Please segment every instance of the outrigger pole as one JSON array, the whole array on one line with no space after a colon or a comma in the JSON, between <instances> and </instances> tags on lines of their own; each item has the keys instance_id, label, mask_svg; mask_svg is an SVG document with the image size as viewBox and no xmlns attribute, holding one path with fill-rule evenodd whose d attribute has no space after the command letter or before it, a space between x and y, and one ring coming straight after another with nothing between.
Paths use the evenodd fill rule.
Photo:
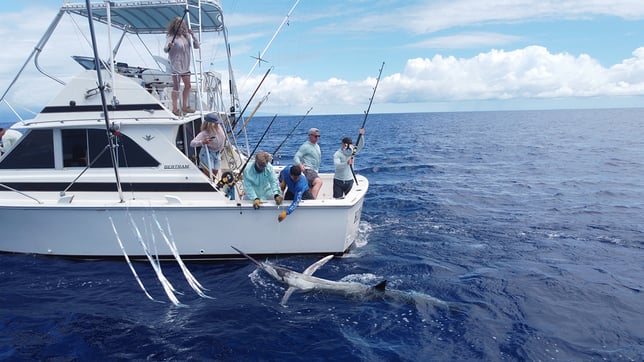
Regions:
<instances>
[{"instance_id":1,"label":"outrigger pole","mask_svg":"<svg viewBox=\"0 0 644 362\"><path fill-rule=\"evenodd\" d=\"M312 110L312 106L306 113L298 122L293 128L290 132L285 138L273 152L272 155L273 160L275 156L275 155L287 140L293 133L301 123L307 116L310 112Z\"/></svg>"},{"instance_id":2,"label":"outrigger pole","mask_svg":"<svg viewBox=\"0 0 644 362\"><path fill-rule=\"evenodd\" d=\"M95 29L93 23L92 6L91 8L90 0L86 0L86 5L88 13L88 19L94 56L95 68L97 73L98 87L101 97L102 109L105 121L106 131L110 149L110 153L115 174L117 188L121 204L124 200L118 169L118 162L116 157L115 144L114 140L115 135L118 131L112 127L110 127L108 109L105 94L105 86L103 83L101 72L101 63L96 43Z\"/></svg>"},{"instance_id":3,"label":"outrigger pole","mask_svg":"<svg viewBox=\"0 0 644 362\"><path fill-rule=\"evenodd\" d=\"M301 0L297 0L288 13L284 18L282 22L264 49L259 56L242 84L242 88L244 84L252 74L257 66L263 59L264 56L270 47L272 43L281 30L284 25L288 20L300 1Z\"/></svg>"},{"instance_id":4,"label":"outrigger pole","mask_svg":"<svg viewBox=\"0 0 644 362\"><path fill-rule=\"evenodd\" d=\"M383 60L377 79L375 86L374 86L372 95L369 101L368 107L366 111L365 110L365 115L360 129L364 129L370 110L377 89L381 76L385 63ZM358 185L358 181L352 164L350 164L350 168L354 178L356 185ZM361 139L363 133L359 133L357 140L355 144L357 146ZM356 149L355 147L352 156L352 160L355 155Z\"/></svg>"}]
</instances>

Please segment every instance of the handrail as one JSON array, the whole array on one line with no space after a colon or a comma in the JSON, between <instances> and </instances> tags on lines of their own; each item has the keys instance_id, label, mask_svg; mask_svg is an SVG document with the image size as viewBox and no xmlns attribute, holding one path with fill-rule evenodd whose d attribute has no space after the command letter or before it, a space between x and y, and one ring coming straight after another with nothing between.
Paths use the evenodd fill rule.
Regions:
<instances>
[{"instance_id":1,"label":"handrail","mask_svg":"<svg viewBox=\"0 0 644 362\"><path fill-rule=\"evenodd\" d=\"M17 193L21 195L31 199L35 201L39 204L43 204L43 202L21 191L15 189L4 184L0 183L0 187L2 187L6 189Z\"/></svg>"}]
</instances>

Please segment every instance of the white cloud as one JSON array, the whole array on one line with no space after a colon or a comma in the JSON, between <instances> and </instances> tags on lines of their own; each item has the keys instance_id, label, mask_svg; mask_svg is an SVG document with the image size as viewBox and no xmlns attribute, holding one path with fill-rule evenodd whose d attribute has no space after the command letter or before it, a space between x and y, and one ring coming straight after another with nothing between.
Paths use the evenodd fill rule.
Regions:
<instances>
[{"instance_id":1,"label":"white cloud","mask_svg":"<svg viewBox=\"0 0 644 362\"><path fill-rule=\"evenodd\" d=\"M401 73L390 75L383 83L383 88L394 101L400 101L413 97L417 101L497 99L520 98L539 98L639 95L644 94L644 47L633 52L633 57L609 68L602 67L598 62L587 55L574 56L567 53L552 54L545 47L531 46L513 51L494 50L466 59L458 59L454 57L443 57L439 55L429 58L410 59Z\"/></svg>"},{"instance_id":2,"label":"white cloud","mask_svg":"<svg viewBox=\"0 0 644 362\"><path fill-rule=\"evenodd\" d=\"M407 104L463 101L510 100L528 99L543 100L567 97L573 98L596 97L637 96L644 94L644 48L635 49L632 57L608 68L604 67L588 55L582 54L577 56L566 53L552 53L542 46L531 46L511 51L493 50L468 58L437 55L431 58L419 58L409 59L402 70L383 77L380 82L375 101L380 104ZM334 78L311 84L304 79L271 75L272 80L265 87L271 91L271 100L265 109L277 109L283 105L300 105L303 112L311 106L326 106L330 109L339 109L339 105L344 105L345 112L360 113L366 105L376 82L375 77L355 82Z\"/></svg>"}]
</instances>

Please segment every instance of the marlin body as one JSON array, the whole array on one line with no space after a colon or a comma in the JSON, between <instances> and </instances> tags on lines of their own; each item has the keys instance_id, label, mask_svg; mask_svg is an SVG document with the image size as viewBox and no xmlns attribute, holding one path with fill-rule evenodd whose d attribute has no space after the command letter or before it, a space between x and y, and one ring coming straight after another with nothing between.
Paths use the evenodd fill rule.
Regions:
<instances>
[{"instance_id":1,"label":"marlin body","mask_svg":"<svg viewBox=\"0 0 644 362\"><path fill-rule=\"evenodd\" d=\"M254 263L260 268L277 280L288 285L288 288L281 301L281 305L285 305L290 296L295 290L308 291L322 291L384 300L389 301L418 304L421 300L426 304L437 306L447 307L448 303L436 298L428 295L417 293L412 293L395 290L386 290L386 279L373 286L355 282L350 282L334 281L313 276L313 273L331 259L334 255L329 255L312 264L301 273L266 262L260 262L238 249L234 247L233 248L239 253Z\"/></svg>"},{"instance_id":2,"label":"marlin body","mask_svg":"<svg viewBox=\"0 0 644 362\"><path fill-rule=\"evenodd\" d=\"M254 263L260 268L277 280L289 286L280 304L285 305L290 296L295 290L308 291L321 291L359 295L367 295L373 293L384 293L386 285L386 279L374 286L371 286L355 282L349 282L333 281L313 276L313 273L331 259L334 255L329 255L312 264L301 273L282 267L266 262L262 262L258 261L249 255L234 247L231 247L239 253Z\"/></svg>"}]
</instances>

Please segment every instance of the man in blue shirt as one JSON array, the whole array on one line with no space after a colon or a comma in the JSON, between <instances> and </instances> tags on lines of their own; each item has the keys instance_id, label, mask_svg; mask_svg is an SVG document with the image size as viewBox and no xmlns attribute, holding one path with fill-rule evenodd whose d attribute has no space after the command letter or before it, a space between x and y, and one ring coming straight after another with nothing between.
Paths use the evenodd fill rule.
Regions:
<instances>
[{"instance_id":1,"label":"man in blue shirt","mask_svg":"<svg viewBox=\"0 0 644 362\"><path fill-rule=\"evenodd\" d=\"M288 165L279 173L280 188L283 192L288 186L284 199L287 200L293 200L290 206L278 216L278 221L280 222L284 220L288 215L292 214L299 204L300 200L314 199L314 198L309 189L308 183L305 177L301 177L302 171L300 167L296 165Z\"/></svg>"}]
</instances>

